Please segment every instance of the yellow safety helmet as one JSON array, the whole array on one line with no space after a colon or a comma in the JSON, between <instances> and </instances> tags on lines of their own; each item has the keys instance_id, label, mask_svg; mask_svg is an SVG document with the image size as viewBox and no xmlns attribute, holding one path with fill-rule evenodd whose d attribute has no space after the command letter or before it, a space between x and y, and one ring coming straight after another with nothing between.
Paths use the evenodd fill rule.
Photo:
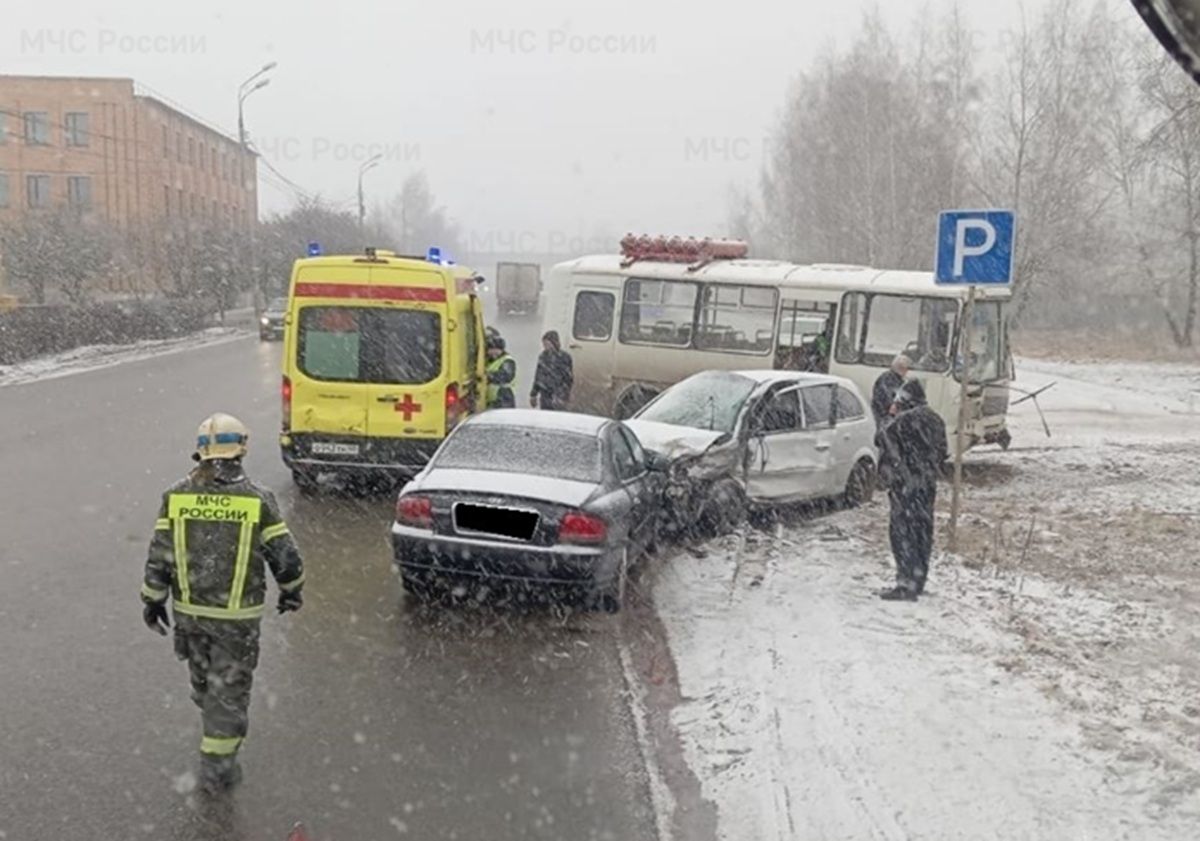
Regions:
<instances>
[{"instance_id":1,"label":"yellow safety helmet","mask_svg":"<svg viewBox=\"0 0 1200 841\"><path fill-rule=\"evenodd\" d=\"M194 457L197 461L240 458L247 453L248 429L240 420L228 414L216 413L204 420L199 426L197 438L197 447Z\"/></svg>"}]
</instances>

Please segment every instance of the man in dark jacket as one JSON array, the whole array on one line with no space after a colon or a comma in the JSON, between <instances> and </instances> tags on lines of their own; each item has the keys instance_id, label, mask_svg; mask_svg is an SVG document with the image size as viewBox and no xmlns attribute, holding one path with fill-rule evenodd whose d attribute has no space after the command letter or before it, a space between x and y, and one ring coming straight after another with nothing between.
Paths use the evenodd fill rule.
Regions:
<instances>
[{"instance_id":1,"label":"man in dark jacket","mask_svg":"<svg viewBox=\"0 0 1200 841\"><path fill-rule=\"evenodd\" d=\"M531 405L549 410L563 410L567 408L573 384L573 360L569 353L562 350L558 333L552 330L546 332L542 338L543 350L539 356L530 397Z\"/></svg>"},{"instance_id":2,"label":"man in dark jacket","mask_svg":"<svg viewBox=\"0 0 1200 841\"><path fill-rule=\"evenodd\" d=\"M879 594L886 600L915 601L924 589L934 540L934 509L937 479L943 473L948 456L945 423L928 405L923 387L919 381L906 382L898 393L892 407L893 420L884 427L880 435L882 471L888 488L890 506L889 537L896 564L896 586Z\"/></svg>"},{"instance_id":3,"label":"man in dark jacket","mask_svg":"<svg viewBox=\"0 0 1200 841\"><path fill-rule=\"evenodd\" d=\"M247 429L234 417L218 413L205 420L199 430L194 471L163 494L141 588L144 621L149 628L165 636L170 623L166 606L170 597L175 621L174 644L177 657L188 662L193 700L202 712L201 788L213 795L238 783L241 774L236 757L248 730L248 711L253 673L258 661L260 620L265 612L268 568L280 592L276 609L281 613L300 609L304 573L301 559L273 496L246 478L240 462L246 451Z\"/></svg>"},{"instance_id":4,"label":"man in dark jacket","mask_svg":"<svg viewBox=\"0 0 1200 841\"><path fill-rule=\"evenodd\" d=\"M890 410L897 393L903 384L911 366L909 358L902 354L895 357L889 370L880 375L875 382L872 391L871 408L878 429L889 419Z\"/></svg>"}]
</instances>

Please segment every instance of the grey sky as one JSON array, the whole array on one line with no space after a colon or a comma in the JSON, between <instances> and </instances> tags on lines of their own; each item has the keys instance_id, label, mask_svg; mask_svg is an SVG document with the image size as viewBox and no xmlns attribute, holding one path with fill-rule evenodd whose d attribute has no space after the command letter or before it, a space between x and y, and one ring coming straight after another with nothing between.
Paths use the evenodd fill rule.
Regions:
<instances>
[{"instance_id":1,"label":"grey sky","mask_svg":"<svg viewBox=\"0 0 1200 841\"><path fill-rule=\"evenodd\" d=\"M50 0L7 8L2 73L130 76L232 133L238 84L266 61L279 61L269 86L246 100L246 127L266 158L296 184L350 207L358 165L374 143L386 158L367 178L368 196L381 200L417 167L426 171L436 194L467 232L474 251L509 241L573 252L574 239L627 231L723 234L729 185L755 181L763 147L789 82L825 45L847 41L870 3L860 0L782 2L763 0L701 5L627 0L585 3L520 0L508 3L327 2L206 2L189 5L133 0L99 6L85 0ZM991 0L960 0L981 44L993 46L998 28L1013 21L1017 12ZM285 208L294 196L265 175L260 199L264 212ZM882 3L889 21L904 27L925 0Z\"/></svg>"}]
</instances>

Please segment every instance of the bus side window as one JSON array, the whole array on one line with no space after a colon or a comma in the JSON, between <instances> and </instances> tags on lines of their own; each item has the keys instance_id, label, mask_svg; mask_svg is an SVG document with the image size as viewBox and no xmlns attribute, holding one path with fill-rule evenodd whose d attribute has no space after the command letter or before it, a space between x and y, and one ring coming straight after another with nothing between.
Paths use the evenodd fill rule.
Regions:
<instances>
[{"instance_id":1,"label":"bus side window","mask_svg":"<svg viewBox=\"0 0 1200 841\"><path fill-rule=\"evenodd\" d=\"M843 296L835 353L836 360L840 363L852 364L860 361L866 314L866 293L848 293Z\"/></svg>"},{"instance_id":2,"label":"bus side window","mask_svg":"<svg viewBox=\"0 0 1200 841\"><path fill-rule=\"evenodd\" d=\"M613 317L615 306L615 295L605 292L580 291L576 297L572 332L575 339L583 341L606 341L611 338Z\"/></svg>"}]
</instances>

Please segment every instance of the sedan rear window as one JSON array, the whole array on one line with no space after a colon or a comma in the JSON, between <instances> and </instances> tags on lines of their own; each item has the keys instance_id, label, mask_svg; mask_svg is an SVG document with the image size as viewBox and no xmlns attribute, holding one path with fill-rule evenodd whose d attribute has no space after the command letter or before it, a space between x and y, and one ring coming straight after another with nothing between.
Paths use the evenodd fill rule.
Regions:
<instances>
[{"instance_id":1,"label":"sedan rear window","mask_svg":"<svg viewBox=\"0 0 1200 841\"><path fill-rule=\"evenodd\" d=\"M671 387L635 416L641 419L679 426L716 431L732 432L742 406L757 384L754 380L735 373L719 371L711 371L692 376Z\"/></svg>"},{"instance_id":2,"label":"sedan rear window","mask_svg":"<svg viewBox=\"0 0 1200 841\"><path fill-rule=\"evenodd\" d=\"M433 463L433 468L466 469L521 473L577 481L598 483L602 480L601 445L597 437L545 429L484 424L462 426L447 440Z\"/></svg>"}]
</instances>

